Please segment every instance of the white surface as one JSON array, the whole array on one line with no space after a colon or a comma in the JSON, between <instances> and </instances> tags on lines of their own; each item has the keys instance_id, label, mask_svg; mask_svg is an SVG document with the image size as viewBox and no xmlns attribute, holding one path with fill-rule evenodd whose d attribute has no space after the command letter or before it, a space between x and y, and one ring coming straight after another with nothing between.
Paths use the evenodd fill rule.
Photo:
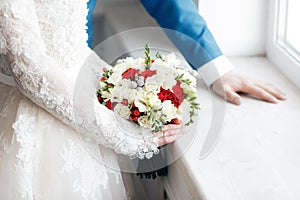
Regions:
<instances>
[{"instance_id":1,"label":"white surface","mask_svg":"<svg viewBox=\"0 0 300 200\"><path fill-rule=\"evenodd\" d=\"M206 91L203 82L201 85L203 92L201 98L202 110L200 114L201 131L189 150L185 153L183 157L170 167L169 177L178 176L178 172L183 178L178 182L171 181L173 192L177 192L176 188L181 186L184 183L188 186L190 195L195 199L221 200L296 200L300 199L300 192L299 188L300 182L300 144L300 91L292 84L266 59L262 57L245 58L230 58L231 62L237 67L237 70L259 79L273 83L286 92L288 99L278 104L272 104L245 97L241 106L237 106L227 103L226 116L222 136L213 152L206 158L200 161L199 156L204 137L209 127L209 123L211 118L211 98ZM174 150L182 149L177 142L174 146Z\"/></svg>"},{"instance_id":2,"label":"white surface","mask_svg":"<svg viewBox=\"0 0 300 200\"><path fill-rule=\"evenodd\" d=\"M199 0L199 10L200 12L207 22L208 26L212 32L225 55L230 56L245 56L263 54L265 53L266 26L267 24L268 0L204 0Z\"/></svg>"}]
</instances>

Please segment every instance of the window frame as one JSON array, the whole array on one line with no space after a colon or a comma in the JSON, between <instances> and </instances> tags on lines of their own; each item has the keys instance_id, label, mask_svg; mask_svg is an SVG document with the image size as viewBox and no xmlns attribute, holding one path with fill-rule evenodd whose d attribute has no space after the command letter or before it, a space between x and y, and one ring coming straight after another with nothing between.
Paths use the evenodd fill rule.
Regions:
<instances>
[{"instance_id":1,"label":"window frame","mask_svg":"<svg viewBox=\"0 0 300 200\"><path fill-rule=\"evenodd\" d=\"M287 4L288 0L269 0L269 13L268 28L266 50L267 56L269 60L277 66L288 79L292 82L300 89L300 59L299 55L295 52L291 51L290 47L285 43L283 42L285 35L286 28L286 24L283 20L279 15L286 15Z\"/></svg>"}]
</instances>

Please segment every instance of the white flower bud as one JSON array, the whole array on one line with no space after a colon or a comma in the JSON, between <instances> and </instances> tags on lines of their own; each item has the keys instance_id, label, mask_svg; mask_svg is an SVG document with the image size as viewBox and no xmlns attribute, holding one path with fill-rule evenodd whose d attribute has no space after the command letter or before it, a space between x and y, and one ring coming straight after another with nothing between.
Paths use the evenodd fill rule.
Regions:
<instances>
[{"instance_id":1,"label":"white flower bud","mask_svg":"<svg viewBox=\"0 0 300 200\"><path fill-rule=\"evenodd\" d=\"M131 81L131 88L133 89L137 88L137 83L135 81Z\"/></svg>"},{"instance_id":2,"label":"white flower bud","mask_svg":"<svg viewBox=\"0 0 300 200\"><path fill-rule=\"evenodd\" d=\"M137 84L140 88L141 87L144 85L144 80L142 79L138 79Z\"/></svg>"}]
</instances>

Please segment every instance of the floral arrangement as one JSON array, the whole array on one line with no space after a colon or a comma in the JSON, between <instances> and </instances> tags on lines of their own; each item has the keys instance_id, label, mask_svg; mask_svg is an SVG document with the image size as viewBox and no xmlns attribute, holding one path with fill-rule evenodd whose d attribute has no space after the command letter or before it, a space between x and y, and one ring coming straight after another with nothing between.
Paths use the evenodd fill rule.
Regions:
<instances>
[{"instance_id":1,"label":"floral arrangement","mask_svg":"<svg viewBox=\"0 0 300 200\"><path fill-rule=\"evenodd\" d=\"M173 122L173 120L182 118L183 103L189 105L189 120L184 124L187 125L193 124L193 118L196 114L196 110L200 109L197 99L195 71L184 68L174 54L163 56L157 51L154 59L151 59L149 46L145 45L145 58L135 58L129 57L118 60L116 65L109 68L104 68L100 83L100 88L97 93L98 101L109 109L114 111L118 115L123 118L131 121L142 127L155 131L160 131L165 125Z\"/></svg>"}]
</instances>

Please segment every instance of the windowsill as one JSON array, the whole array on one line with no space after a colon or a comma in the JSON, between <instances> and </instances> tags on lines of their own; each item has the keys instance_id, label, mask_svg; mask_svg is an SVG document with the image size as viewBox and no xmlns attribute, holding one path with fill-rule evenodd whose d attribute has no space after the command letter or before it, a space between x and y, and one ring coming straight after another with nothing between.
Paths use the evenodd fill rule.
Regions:
<instances>
[{"instance_id":1,"label":"windowsill","mask_svg":"<svg viewBox=\"0 0 300 200\"><path fill-rule=\"evenodd\" d=\"M171 199L185 199L189 196L194 199L225 200L253 199L260 200L270 199L274 200L289 199L300 199L300 192L298 188L300 177L299 169L300 167L300 159L299 155L300 149L300 137L299 133L300 127L300 91L289 81L264 57L235 57L230 59L236 67L236 71L246 74L254 78L273 83L287 93L288 100L276 104L272 104L245 97L241 106L237 106L227 103L226 106L226 114L221 137L215 148L209 156L201 160L199 158L201 147L208 129L210 121L212 109L210 101L212 99L206 91L204 83L200 83L200 97L203 110L200 111L200 131L190 147L183 156L169 167L169 173L166 183L166 189ZM174 150L179 152L182 148L179 142L174 144ZM219 98L213 94L214 98Z\"/></svg>"}]
</instances>

